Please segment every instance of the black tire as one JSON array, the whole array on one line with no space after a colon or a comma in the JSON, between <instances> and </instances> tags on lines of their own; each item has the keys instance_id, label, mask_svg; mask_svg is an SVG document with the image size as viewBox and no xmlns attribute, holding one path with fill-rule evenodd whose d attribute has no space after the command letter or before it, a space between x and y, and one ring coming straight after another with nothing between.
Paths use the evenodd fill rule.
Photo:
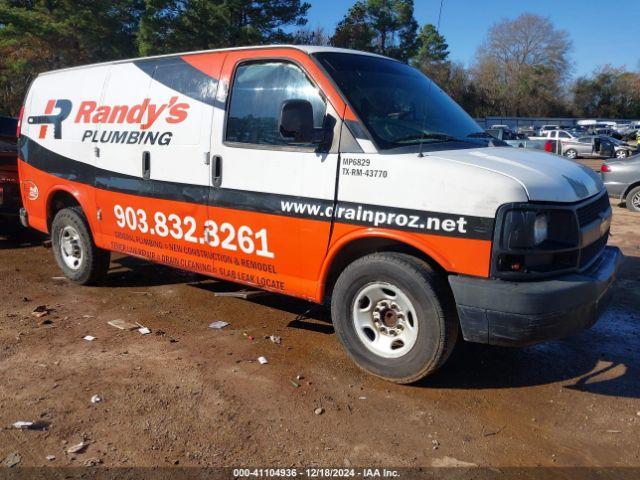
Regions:
<instances>
[{"instance_id":1,"label":"black tire","mask_svg":"<svg viewBox=\"0 0 640 480\"><path fill-rule=\"evenodd\" d=\"M55 260L67 278L80 285L96 285L104 280L110 264L110 252L99 248L95 244L85 215L80 207L71 207L60 210L56 215L52 223L51 232L52 244ZM82 255L76 268L71 268L65 261L63 257L62 241L63 233L67 227L74 229L78 235L76 244Z\"/></svg>"},{"instance_id":2,"label":"black tire","mask_svg":"<svg viewBox=\"0 0 640 480\"><path fill-rule=\"evenodd\" d=\"M340 275L333 290L331 301L331 312L335 330L339 339L346 351L361 369L389 381L401 384L413 383L432 373L444 364L453 350L459 336L459 326L453 297L446 281L425 262L410 255L390 252L372 254L354 261ZM418 324L416 343L400 358L388 358L378 355L369 349L358 335L352 313L359 292L370 284L382 282L396 286L410 300L417 317L412 321Z\"/></svg>"},{"instance_id":3,"label":"black tire","mask_svg":"<svg viewBox=\"0 0 640 480\"><path fill-rule=\"evenodd\" d=\"M568 149L564 154L566 157L573 160L578 158L578 154L576 150L574 149Z\"/></svg>"},{"instance_id":4,"label":"black tire","mask_svg":"<svg viewBox=\"0 0 640 480\"><path fill-rule=\"evenodd\" d=\"M629 210L633 212L640 212L640 186L634 188L627 194L626 199L626 205Z\"/></svg>"}]
</instances>

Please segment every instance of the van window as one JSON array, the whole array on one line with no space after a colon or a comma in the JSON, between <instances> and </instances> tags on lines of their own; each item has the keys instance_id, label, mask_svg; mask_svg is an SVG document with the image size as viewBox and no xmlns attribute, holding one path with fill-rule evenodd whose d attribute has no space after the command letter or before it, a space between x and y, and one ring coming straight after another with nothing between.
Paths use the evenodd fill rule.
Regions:
<instances>
[{"instance_id":1,"label":"van window","mask_svg":"<svg viewBox=\"0 0 640 480\"><path fill-rule=\"evenodd\" d=\"M421 72L398 61L374 56L335 52L322 52L314 55L333 79L368 130L379 148L383 150L422 144L442 144L455 139L470 139L482 132L478 124L442 90Z\"/></svg>"},{"instance_id":2,"label":"van window","mask_svg":"<svg viewBox=\"0 0 640 480\"><path fill-rule=\"evenodd\" d=\"M289 145L292 141L279 133L279 119L283 101L298 99L308 100L313 106L315 128L321 128L325 117L326 105L317 88L297 66L287 62L265 62L240 65L237 69L232 89L227 124L226 141L262 145Z\"/></svg>"}]
</instances>

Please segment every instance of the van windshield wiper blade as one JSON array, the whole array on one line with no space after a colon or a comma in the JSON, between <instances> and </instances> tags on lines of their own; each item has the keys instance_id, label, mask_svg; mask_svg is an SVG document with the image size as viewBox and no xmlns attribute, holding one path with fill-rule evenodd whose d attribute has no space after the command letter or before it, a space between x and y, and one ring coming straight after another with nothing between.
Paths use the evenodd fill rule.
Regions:
<instances>
[{"instance_id":1,"label":"van windshield wiper blade","mask_svg":"<svg viewBox=\"0 0 640 480\"><path fill-rule=\"evenodd\" d=\"M404 137L395 141L395 143L404 143L417 142L421 143L426 140L435 140L443 142L448 141L458 141L455 137L449 135L437 133L427 133L423 134L418 134Z\"/></svg>"},{"instance_id":2,"label":"van windshield wiper blade","mask_svg":"<svg viewBox=\"0 0 640 480\"><path fill-rule=\"evenodd\" d=\"M495 138L489 134L485 132L475 132L470 134L469 134L464 138Z\"/></svg>"}]
</instances>

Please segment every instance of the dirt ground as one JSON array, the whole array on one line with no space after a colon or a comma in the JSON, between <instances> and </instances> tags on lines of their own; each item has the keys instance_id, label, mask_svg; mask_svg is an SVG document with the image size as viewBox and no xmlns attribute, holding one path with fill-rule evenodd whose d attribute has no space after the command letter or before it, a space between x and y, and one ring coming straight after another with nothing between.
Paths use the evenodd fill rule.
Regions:
<instances>
[{"instance_id":1,"label":"dirt ground","mask_svg":"<svg viewBox=\"0 0 640 480\"><path fill-rule=\"evenodd\" d=\"M60 279L51 251L38 238L16 243L0 238L0 460L18 452L21 466L70 466L101 462L105 466L425 466L475 464L481 466L573 466L640 467L640 216L615 206L612 243L621 247L627 257L613 306L595 327L575 337L522 349L505 349L465 344L439 373L414 386L395 386L367 375L354 366L342 350L325 313L308 304L270 294L249 300L215 297L213 291L227 291L237 287L125 257L115 257L106 287L82 288ZM116 318L149 326L151 334L117 330L106 323ZM37 422L32 430L18 430L11 426L16 421ZM68 454L64 451L83 440L89 445L80 453ZM31 314L41 304L53 310L39 319ZM207 328L216 319L232 324L221 331ZM264 337L282 336L280 345ZM104 401L92 404L91 396L99 395ZM269 363L261 366L257 357L266 356ZM83 340L84 335L96 336L94 341Z\"/></svg>"}]
</instances>

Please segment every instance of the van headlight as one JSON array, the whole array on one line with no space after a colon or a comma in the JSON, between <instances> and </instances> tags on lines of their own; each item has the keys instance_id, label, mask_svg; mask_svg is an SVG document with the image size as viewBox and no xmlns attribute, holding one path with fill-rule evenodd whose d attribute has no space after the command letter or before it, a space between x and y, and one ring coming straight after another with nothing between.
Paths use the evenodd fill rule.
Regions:
<instances>
[{"instance_id":1,"label":"van headlight","mask_svg":"<svg viewBox=\"0 0 640 480\"><path fill-rule=\"evenodd\" d=\"M533 233L534 244L537 246L542 244L548 237L548 218L546 214L542 213L537 215L534 222Z\"/></svg>"},{"instance_id":2,"label":"van headlight","mask_svg":"<svg viewBox=\"0 0 640 480\"><path fill-rule=\"evenodd\" d=\"M507 241L502 243L507 249L512 250L527 249L540 246L548 239L549 231L549 214L540 212L515 209L508 212L504 217L502 233L502 238Z\"/></svg>"},{"instance_id":3,"label":"van headlight","mask_svg":"<svg viewBox=\"0 0 640 480\"><path fill-rule=\"evenodd\" d=\"M555 205L519 204L502 206L498 213L495 233L492 266L493 276L516 279L524 279L547 275L574 268L578 259L578 250L580 234L575 212Z\"/></svg>"}]
</instances>

